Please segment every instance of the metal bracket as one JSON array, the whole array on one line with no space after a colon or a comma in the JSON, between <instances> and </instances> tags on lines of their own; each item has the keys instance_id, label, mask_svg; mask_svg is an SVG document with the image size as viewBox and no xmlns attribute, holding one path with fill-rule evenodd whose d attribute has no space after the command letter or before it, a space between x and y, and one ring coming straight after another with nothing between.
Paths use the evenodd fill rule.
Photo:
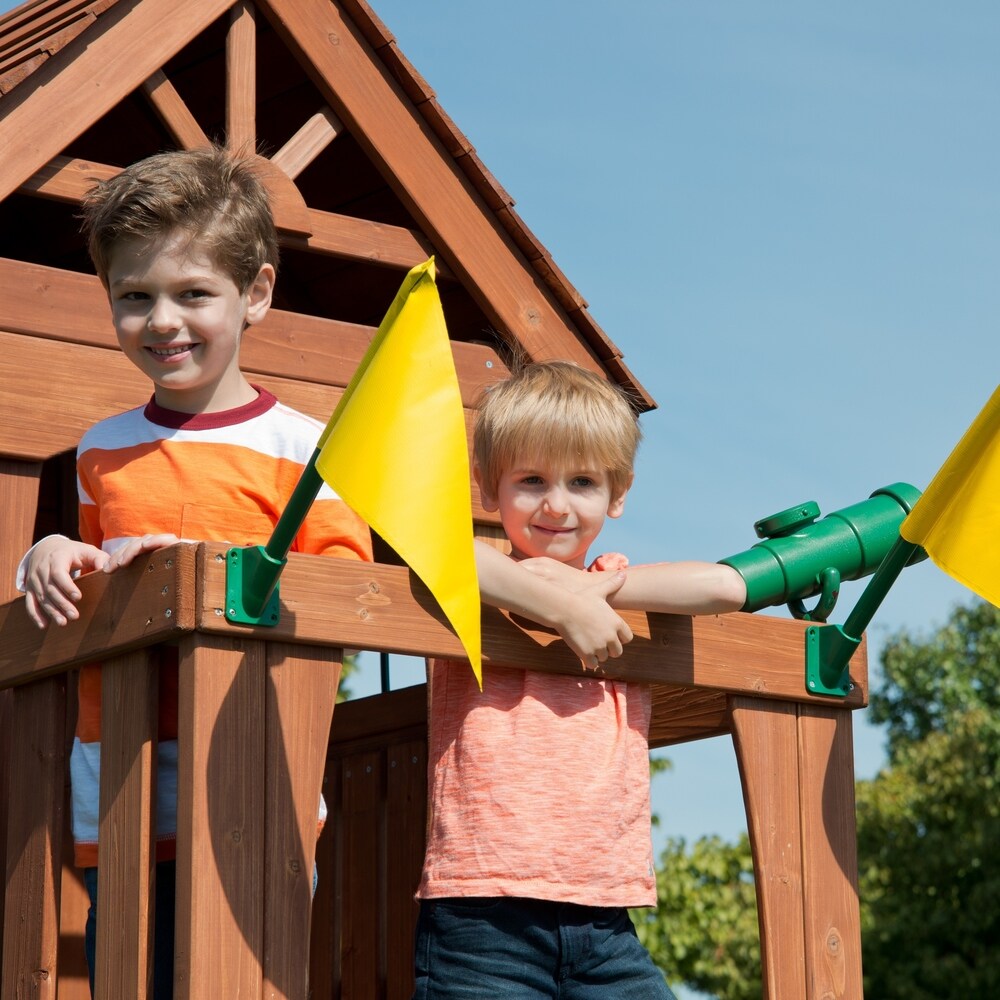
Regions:
<instances>
[{"instance_id":1,"label":"metal bracket","mask_svg":"<svg viewBox=\"0 0 1000 1000\"><path fill-rule=\"evenodd\" d=\"M849 660L860 643L860 639L855 639L845 633L841 627L836 625L811 626L805 630L805 681L807 693L845 698L853 688L849 675Z\"/></svg>"},{"instance_id":2,"label":"metal bracket","mask_svg":"<svg viewBox=\"0 0 1000 1000\"><path fill-rule=\"evenodd\" d=\"M260 595L257 583L258 570L263 567L265 571L272 569L271 564L277 562L269 557L262 546L242 548L232 548L227 551L226 602L225 615L228 620L235 623L272 627L278 624L280 617L279 583L275 582L268 596ZM248 606L255 609L261 607L259 613L255 614L248 610ZM276 582L278 574L272 574ZM279 567L285 563L281 560Z\"/></svg>"}]
</instances>

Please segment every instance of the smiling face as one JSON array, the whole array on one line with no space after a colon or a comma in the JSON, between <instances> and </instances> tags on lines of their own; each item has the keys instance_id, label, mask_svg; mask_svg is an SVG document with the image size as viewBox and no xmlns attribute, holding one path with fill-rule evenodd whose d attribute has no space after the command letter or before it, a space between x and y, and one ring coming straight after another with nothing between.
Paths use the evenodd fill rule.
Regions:
<instances>
[{"instance_id":1,"label":"smiling face","mask_svg":"<svg viewBox=\"0 0 1000 1000\"><path fill-rule=\"evenodd\" d=\"M249 403L257 396L239 369L239 347L245 324L261 321L269 308L274 279L274 268L266 263L245 293L185 231L174 231L155 241L132 239L118 242L110 256L107 280L114 324L120 347L131 362L153 381L155 398L159 405L186 413L218 412Z\"/></svg>"},{"instance_id":2,"label":"smiling face","mask_svg":"<svg viewBox=\"0 0 1000 1000\"><path fill-rule=\"evenodd\" d=\"M610 478L606 472L587 462L572 466L549 460L518 463L500 474L495 496L481 482L482 500L485 510L498 510L516 559L545 556L579 569L584 569L589 546L597 538L606 517L619 517L623 511L625 495L613 496Z\"/></svg>"}]
</instances>

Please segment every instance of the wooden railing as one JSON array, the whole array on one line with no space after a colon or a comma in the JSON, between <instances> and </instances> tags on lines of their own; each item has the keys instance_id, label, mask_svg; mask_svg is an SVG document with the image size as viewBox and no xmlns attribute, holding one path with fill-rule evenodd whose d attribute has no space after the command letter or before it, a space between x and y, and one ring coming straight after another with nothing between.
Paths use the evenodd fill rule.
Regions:
<instances>
[{"instance_id":1,"label":"wooden railing","mask_svg":"<svg viewBox=\"0 0 1000 1000\"><path fill-rule=\"evenodd\" d=\"M66 738L66 671L95 658L104 663L97 994L103 1000L147 997L154 887L152 797L155 780L156 645L175 643L180 657L179 732L180 757L175 978L177 1000L211 996L306 997L311 956L314 995L354 999L410 996L413 894L423 848L426 753L423 691L397 692L338 709L328 755L328 736L343 648L459 658L461 647L426 590L405 568L292 555L281 580L281 620L274 629L232 625L225 617L225 546L207 543L164 548L118 574L85 576L79 621L41 633L29 622L21 599L0 606L0 689L12 689L0 708L0 787L7 810L2 997L56 997ZM694 618L628 613L635 641L600 673L654 684L653 746L731 732L736 747L754 853L766 995L772 999L862 997L855 849L851 710L866 704L867 679L863 646L851 664L852 692L845 701L817 700L804 693L802 623L744 614ZM557 637L487 609L483 618L484 661L580 676L583 667ZM321 890L311 899L317 794L325 771L332 814L320 843Z\"/></svg>"}]
</instances>

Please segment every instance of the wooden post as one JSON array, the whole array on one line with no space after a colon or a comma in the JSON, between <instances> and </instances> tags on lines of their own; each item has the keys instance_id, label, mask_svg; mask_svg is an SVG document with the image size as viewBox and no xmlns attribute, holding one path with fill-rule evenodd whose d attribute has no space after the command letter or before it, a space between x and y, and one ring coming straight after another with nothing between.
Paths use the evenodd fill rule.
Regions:
<instances>
[{"instance_id":1,"label":"wooden post","mask_svg":"<svg viewBox=\"0 0 1000 1000\"><path fill-rule=\"evenodd\" d=\"M102 664L102 743L100 797L98 912L95 989L98 1000L144 1000L152 995L152 947L154 927L155 877L154 873L156 732L157 728L158 674L151 649L145 648Z\"/></svg>"},{"instance_id":2,"label":"wooden post","mask_svg":"<svg viewBox=\"0 0 1000 1000\"><path fill-rule=\"evenodd\" d=\"M860 923L857 876L850 711L819 705L802 705L741 696L731 698L732 733L742 780L755 870L765 1000L858 1000L862 997Z\"/></svg>"}]
</instances>

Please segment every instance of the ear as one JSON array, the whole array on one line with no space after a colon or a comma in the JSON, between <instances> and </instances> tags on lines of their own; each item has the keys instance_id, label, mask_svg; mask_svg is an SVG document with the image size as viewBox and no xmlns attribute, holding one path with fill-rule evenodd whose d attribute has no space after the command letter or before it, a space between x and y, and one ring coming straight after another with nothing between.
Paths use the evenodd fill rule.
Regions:
<instances>
[{"instance_id":1,"label":"ear","mask_svg":"<svg viewBox=\"0 0 1000 1000\"><path fill-rule=\"evenodd\" d=\"M474 463L473 468L473 474L480 490L481 504L484 510L488 512L494 512L498 510L499 506L497 498L488 488L484 486L481 471L478 463Z\"/></svg>"},{"instance_id":2,"label":"ear","mask_svg":"<svg viewBox=\"0 0 1000 1000\"><path fill-rule=\"evenodd\" d=\"M620 496L611 500L608 509L608 517L613 518L617 518L621 516L624 510L625 500L628 491L631 487L634 477L630 475L628 482Z\"/></svg>"},{"instance_id":3,"label":"ear","mask_svg":"<svg viewBox=\"0 0 1000 1000\"><path fill-rule=\"evenodd\" d=\"M270 263L264 263L247 292L248 302L246 319L248 324L256 324L263 320L270 307L276 278L275 269Z\"/></svg>"}]
</instances>

